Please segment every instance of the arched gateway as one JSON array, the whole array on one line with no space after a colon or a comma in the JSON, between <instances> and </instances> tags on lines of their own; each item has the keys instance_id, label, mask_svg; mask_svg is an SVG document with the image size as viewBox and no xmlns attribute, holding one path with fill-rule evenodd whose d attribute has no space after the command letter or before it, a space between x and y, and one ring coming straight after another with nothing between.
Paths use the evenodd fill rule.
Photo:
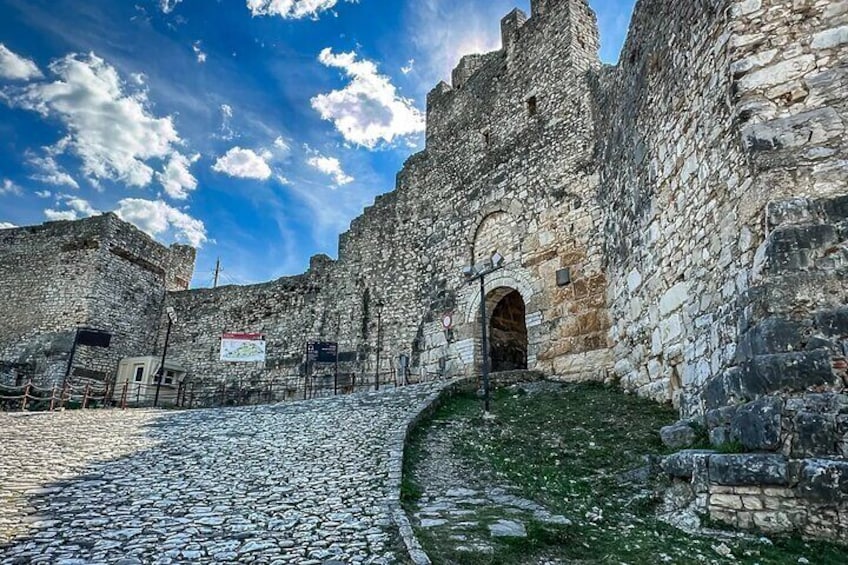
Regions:
<instances>
[{"instance_id":1,"label":"arched gateway","mask_svg":"<svg viewBox=\"0 0 848 565\"><path fill-rule=\"evenodd\" d=\"M492 292L507 291L497 302L492 311L489 323L489 349L492 372L527 369L528 336L526 322L526 306L520 293L514 289L500 288Z\"/></svg>"}]
</instances>

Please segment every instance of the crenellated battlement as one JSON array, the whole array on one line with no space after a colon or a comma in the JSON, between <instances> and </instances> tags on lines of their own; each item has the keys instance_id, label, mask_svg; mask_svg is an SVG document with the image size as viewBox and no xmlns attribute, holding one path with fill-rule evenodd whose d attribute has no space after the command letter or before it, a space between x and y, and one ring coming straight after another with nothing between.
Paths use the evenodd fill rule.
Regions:
<instances>
[{"instance_id":1,"label":"crenellated battlement","mask_svg":"<svg viewBox=\"0 0 848 565\"><path fill-rule=\"evenodd\" d=\"M438 139L454 139L457 130L473 116L483 118L511 104L517 110L535 91L548 98L555 98L557 89L566 89L566 83L573 82L589 68L600 65L597 56L598 34L595 14L584 0L534 0L531 5L531 16L516 8L501 19L501 49L489 53L464 55L452 71L451 84L440 82L427 96L427 148L438 148ZM504 133L500 138L511 137L524 127L516 122L516 131Z\"/></svg>"}]
</instances>

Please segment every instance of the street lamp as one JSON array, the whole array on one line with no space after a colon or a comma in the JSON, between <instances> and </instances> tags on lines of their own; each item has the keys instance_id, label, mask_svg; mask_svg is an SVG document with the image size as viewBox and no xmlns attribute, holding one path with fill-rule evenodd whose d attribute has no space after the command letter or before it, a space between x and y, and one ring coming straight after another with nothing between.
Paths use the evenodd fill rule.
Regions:
<instances>
[{"instance_id":1,"label":"street lamp","mask_svg":"<svg viewBox=\"0 0 848 565\"><path fill-rule=\"evenodd\" d=\"M376 360L375 383L375 390L379 390L379 380L381 344L382 337L381 333L382 329L381 324L381 315L384 304L381 299L378 299L375 305L377 310L377 343Z\"/></svg>"},{"instance_id":2,"label":"street lamp","mask_svg":"<svg viewBox=\"0 0 848 565\"><path fill-rule=\"evenodd\" d=\"M480 306L481 312L482 348L482 376L484 391L484 411L488 414L490 407L489 359L487 331L486 299L485 286L485 276L494 272L504 267L504 257L495 251L489 259L478 265L474 266L466 266L463 270L463 274L469 284L479 280L480 284Z\"/></svg>"},{"instance_id":3,"label":"street lamp","mask_svg":"<svg viewBox=\"0 0 848 565\"><path fill-rule=\"evenodd\" d=\"M167 351L172 325L176 322L177 316L174 308L170 306L166 308L166 312L168 319L168 323L162 356L161 363L159 370L153 406L157 408L161 387L165 372L165 364Z\"/></svg>"}]
</instances>

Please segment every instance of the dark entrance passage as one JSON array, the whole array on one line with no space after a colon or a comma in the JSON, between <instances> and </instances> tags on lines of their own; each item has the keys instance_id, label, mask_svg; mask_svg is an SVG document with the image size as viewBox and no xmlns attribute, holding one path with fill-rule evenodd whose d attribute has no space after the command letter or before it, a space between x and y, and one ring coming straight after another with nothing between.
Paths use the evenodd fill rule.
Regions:
<instances>
[{"instance_id":1,"label":"dark entrance passage","mask_svg":"<svg viewBox=\"0 0 848 565\"><path fill-rule=\"evenodd\" d=\"M526 313L523 299L518 291L512 290L499 301L492 312L490 327L490 344L491 368L492 372L527 369L527 353L528 341L525 317Z\"/></svg>"}]
</instances>

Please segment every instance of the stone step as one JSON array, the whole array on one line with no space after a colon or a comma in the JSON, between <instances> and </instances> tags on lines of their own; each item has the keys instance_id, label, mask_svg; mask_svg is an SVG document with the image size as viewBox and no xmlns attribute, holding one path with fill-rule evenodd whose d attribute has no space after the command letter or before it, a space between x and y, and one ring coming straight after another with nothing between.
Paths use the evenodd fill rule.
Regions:
<instances>
[{"instance_id":1,"label":"stone step","mask_svg":"<svg viewBox=\"0 0 848 565\"><path fill-rule=\"evenodd\" d=\"M544 372L531 370L512 370L510 371L504 371L494 372L490 374L490 383L495 387L504 387L519 383L534 382L543 380L547 377Z\"/></svg>"},{"instance_id":2,"label":"stone step","mask_svg":"<svg viewBox=\"0 0 848 565\"><path fill-rule=\"evenodd\" d=\"M834 353L826 347L818 350L758 355L726 370L723 374L707 383L702 396L707 409L715 409L730 404L737 404L755 400L766 395L784 391L795 392L802 392L812 387L834 390L841 390L845 385L841 377L834 372Z\"/></svg>"}]
</instances>

